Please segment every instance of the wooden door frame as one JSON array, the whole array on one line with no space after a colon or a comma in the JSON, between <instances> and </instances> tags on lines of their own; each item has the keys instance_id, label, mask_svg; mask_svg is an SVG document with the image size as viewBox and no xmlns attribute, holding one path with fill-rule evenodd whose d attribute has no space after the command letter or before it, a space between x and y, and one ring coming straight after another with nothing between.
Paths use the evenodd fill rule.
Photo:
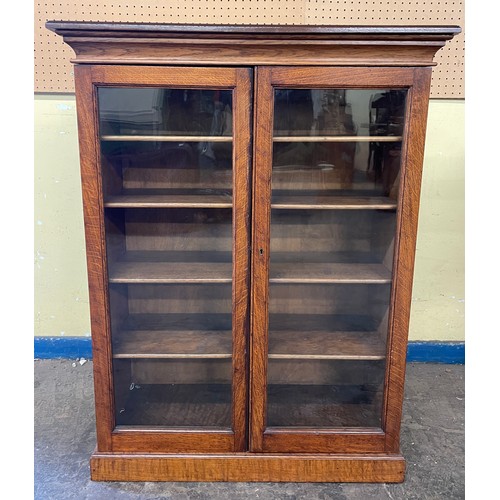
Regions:
<instances>
[{"instance_id":1,"label":"wooden door frame","mask_svg":"<svg viewBox=\"0 0 500 500\"><path fill-rule=\"evenodd\" d=\"M399 453L399 438L403 399L408 333L422 168L431 72L431 67L414 68L410 67L289 67L263 66L256 69L255 99L253 200L251 322L250 397L250 451L270 453ZM275 88L408 88L401 160L401 175L395 243L393 274L387 344L382 428L352 428L320 429L266 428L269 285L270 229L273 113Z\"/></svg>"},{"instance_id":2,"label":"wooden door frame","mask_svg":"<svg viewBox=\"0 0 500 500\"><path fill-rule=\"evenodd\" d=\"M246 450L247 445L248 375L247 363L249 308L250 191L252 96L252 68L223 68L103 65L87 65L75 64L75 88L77 107L82 186L91 318L97 438L97 452L204 453L220 453ZM160 87L223 89L233 90L233 257L232 318L233 342L232 429L224 430L145 428L115 428L115 407L113 389L112 353L108 279L100 153L98 133L97 88L101 86Z\"/></svg>"}]
</instances>

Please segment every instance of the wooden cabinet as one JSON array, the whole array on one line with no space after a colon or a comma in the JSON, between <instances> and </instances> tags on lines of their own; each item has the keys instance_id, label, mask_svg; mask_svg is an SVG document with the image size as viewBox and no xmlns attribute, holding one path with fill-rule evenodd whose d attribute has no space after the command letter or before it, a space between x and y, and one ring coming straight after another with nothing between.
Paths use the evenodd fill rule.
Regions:
<instances>
[{"instance_id":1,"label":"wooden cabinet","mask_svg":"<svg viewBox=\"0 0 500 500\"><path fill-rule=\"evenodd\" d=\"M364 481L402 481L405 465L399 447L405 362L427 107L433 54L459 30L455 27L245 27L50 22L46 24L75 49L75 76L92 325L97 433L97 448L90 461L93 480Z\"/></svg>"}]
</instances>

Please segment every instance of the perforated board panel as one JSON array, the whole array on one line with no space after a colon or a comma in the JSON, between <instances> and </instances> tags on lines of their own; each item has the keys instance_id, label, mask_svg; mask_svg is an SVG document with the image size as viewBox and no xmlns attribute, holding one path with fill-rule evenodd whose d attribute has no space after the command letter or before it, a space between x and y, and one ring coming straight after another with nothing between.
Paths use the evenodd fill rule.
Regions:
<instances>
[{"instance_id":1,"label":"perforated board panel","mask_svg":"<svg viewBox=\"0 0 500 500\"><path fill-rule=\"evenodd\" d=\"M62 38L47 30L44 25L47 20L119 22L132 22L228 24L367 25L460 25L464 31L464 0L269 0L138 0L134 1L98 0L73 2L48 0L35 2L35 92L74 92L72 64L68 62L74 55L71 49L63 43ZM433 71L431 98L464 98L464 35L463 31L438 52L435 59L438 65Z\"/></svg>"}]
</instances>

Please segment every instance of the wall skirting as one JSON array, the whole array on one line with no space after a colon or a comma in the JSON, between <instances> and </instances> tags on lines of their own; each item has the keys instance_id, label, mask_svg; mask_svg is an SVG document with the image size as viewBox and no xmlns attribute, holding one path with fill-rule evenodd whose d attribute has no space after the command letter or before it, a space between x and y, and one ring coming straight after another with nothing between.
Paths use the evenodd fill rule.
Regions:
<instances>
[{"instance_id":1,"label":"wall skirting","mask_svg":"<svg viewBox=\"0 0 500 500\"><path fill-rule=\"evenodd\" d=\"M83 358L92 359L91 341L91 337L34 337L34 355L35 359L70 359ZM407 354L407 361L412 362L425 362L455 364L465 364L465 342L414 341L409 342Z\"/></svg>"},{"instance_id":2,"label":"wall skirting","mask_svg":"<svg viewBox=\"0 0 500 500\"><path fill-rule=\"evenodd\" d=\"M81 358L92 359L92 354L91 337L38 337L34 336L34 355L35 359L72 359Z\"/></svg>"},{"instance_id":3,"label":"wall skirting","mask_svg":"<svg viewBox=\"0 0 500 500\"><path fill-rule=\"evenodd\" d=\"M429 362L453 364L465 364L465 342L419 341L413 341L408 343L407 361L414 362Z\"/></svg>"}]
</instances>

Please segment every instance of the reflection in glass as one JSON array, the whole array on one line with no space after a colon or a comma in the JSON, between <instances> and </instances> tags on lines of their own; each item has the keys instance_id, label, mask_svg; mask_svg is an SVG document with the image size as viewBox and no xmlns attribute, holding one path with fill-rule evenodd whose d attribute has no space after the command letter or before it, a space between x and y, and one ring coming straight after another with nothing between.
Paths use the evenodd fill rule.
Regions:
<instances>
[{"instance_id":1,"label":"reflection in glass","mask_svg":"<svg viewBox=\"0 0 500 500\"><path fill-rule=\"evenodd\" d=\"M100 116L100 125L101 135L112 135L116 134L129 135L171 135L232 136L232 91L216 90L172 89L146 88L112 88L102 87L98 89Z\"/></svg>"},{"instance_id":2,"label":"reflection in glass","mask_svg":"<svg viewBox=\"0 0 500 500\"><path fill-rule=\"evenodd\" d=\"M372 90L316 89L312 90L302 89L279 89L275 91L274 137L289 136L320 136L385 135L400 136L403 131L403 121L405 109L406 90L394 90L376 89Z\"/></svg>"},{"instance_id":3,"label":"reflection in glass","mask_svg":"<svg viewBox=\"0 0 500 500\"><path fill-rule=\"evenodd\" d=\"M165 209L106 209L108 274L112 289L110 300L117 413L117 425L191 426L219 426L230 427L232 334L231 320L232 240L231 230L232 216L231 209Z\"/></svg>"},{"instance_id":4,"label":"reflection in glass","mask_svg":"<svg viewBox=\"0 0 500 500\"><path fill-rule=\"evenodd\" d=\"M267 406L267 425L290 427L381 427L387 336L402 143L403 139L406 90L326 89L280 89L275 91L272 188L268 366Z\"/></svg>"},{"instance_id":5,"label":"reflection in glass","mask_svg":"<svg viewBox=\"0 0 500 500\"><path fill-rule=\"evenodd\" d=\"M114 362L113 363L117 425L132 425L178 427L202 426L231 428L231 369L232 347L231 314L231 283L215 286L208 284L166 284L122 283L110 285L110 304Z\"/></svg>"},{"instance_id":6,"label":"reflection in glass","mask_svg":"<svg viewBox=\"0 0 500 500\"><path fill-rule=\"evenodd\" d=\"M268 426L303 427L380 427L384 376L384 363L379 361L319 360L290 361L270 359L268 381Z\"/></svg>"},{"instance_id":7,"label":"reflection in glass","mask_svg":"<svg viewBox=\"0 0 500 500\"><path fill-rule=\"evenodd\" d=\"M216 427L231 428L231 360L217 359L190 359L114 359L116 425L160 427Z\"/></svg>"},{"instance_id":8,"label":"reflection in glass","mask_svg":"<svg viewBox=\"0 0 500 500\"><path fill-rule=\"evenodd\" d=\"M213 90L102 87L98 89L99 118L108 275L116 425L180 428L193 427L232 428L232 92Z\"/></svg>"},{"instance_id":9,"label":"reflection in glass","mask_svg":"<svg viewBox=\"0 0 500 500\"><path fill-rule=\"evenodd\" d=\"M196 279L199 272L203 274L197 278L215 279L223 279L230 271L232 244L231 224L232 218L231 209L199 209L195 208L181 209L133 208L135 209L114 209L106 211L107 252L108 256L109 279L126 281L128 272L131 281L137 275L139 280L142 274L144 279L167 279Z\"/></svg>"},{"instance_id":10,"label":"reflection in glass","mask_svg":"<svg viewBox=\"0 0 500 500\"><path fill-rule=\"evenodd\" d=\"M227 90L208 90L140 88L103 88L98 89L99 102L102 170L105 200L119 196L127 196L128 201L143 201L145 196L155 195L157 200L167 201L169 196L188 196L187 200L196 201L193 197L209 194L231 198L232 188L232 92Z\"/></svg>"},{"instance_id":11,"label":"reflection in glass","mask_svg":"<svg viewBox=\"0 0 500 500\"><path fill-rule=\"evenodd\" d=\"M318 193L374 195L397 197L398 181L406 90L356 90L324 89L308 90L283 89L275 91L275 111L273 159L273 190L297 190L303 192L309 190L311 194Z\"/></svg>"},{"instance_id":12,"label":"reflection in glass","mask_svg":"<svg viewBox=\"0 0 500 500\"><path fill-rule=\"evenodd\" d=\"M320 210L299 209L295 210L272 210L271 219L272 234L271 241L271 264L292 263L319 263L378 264L390 269L392 265L392 247L396 222L394 210Z\"/></svg>"}]
</instances>

